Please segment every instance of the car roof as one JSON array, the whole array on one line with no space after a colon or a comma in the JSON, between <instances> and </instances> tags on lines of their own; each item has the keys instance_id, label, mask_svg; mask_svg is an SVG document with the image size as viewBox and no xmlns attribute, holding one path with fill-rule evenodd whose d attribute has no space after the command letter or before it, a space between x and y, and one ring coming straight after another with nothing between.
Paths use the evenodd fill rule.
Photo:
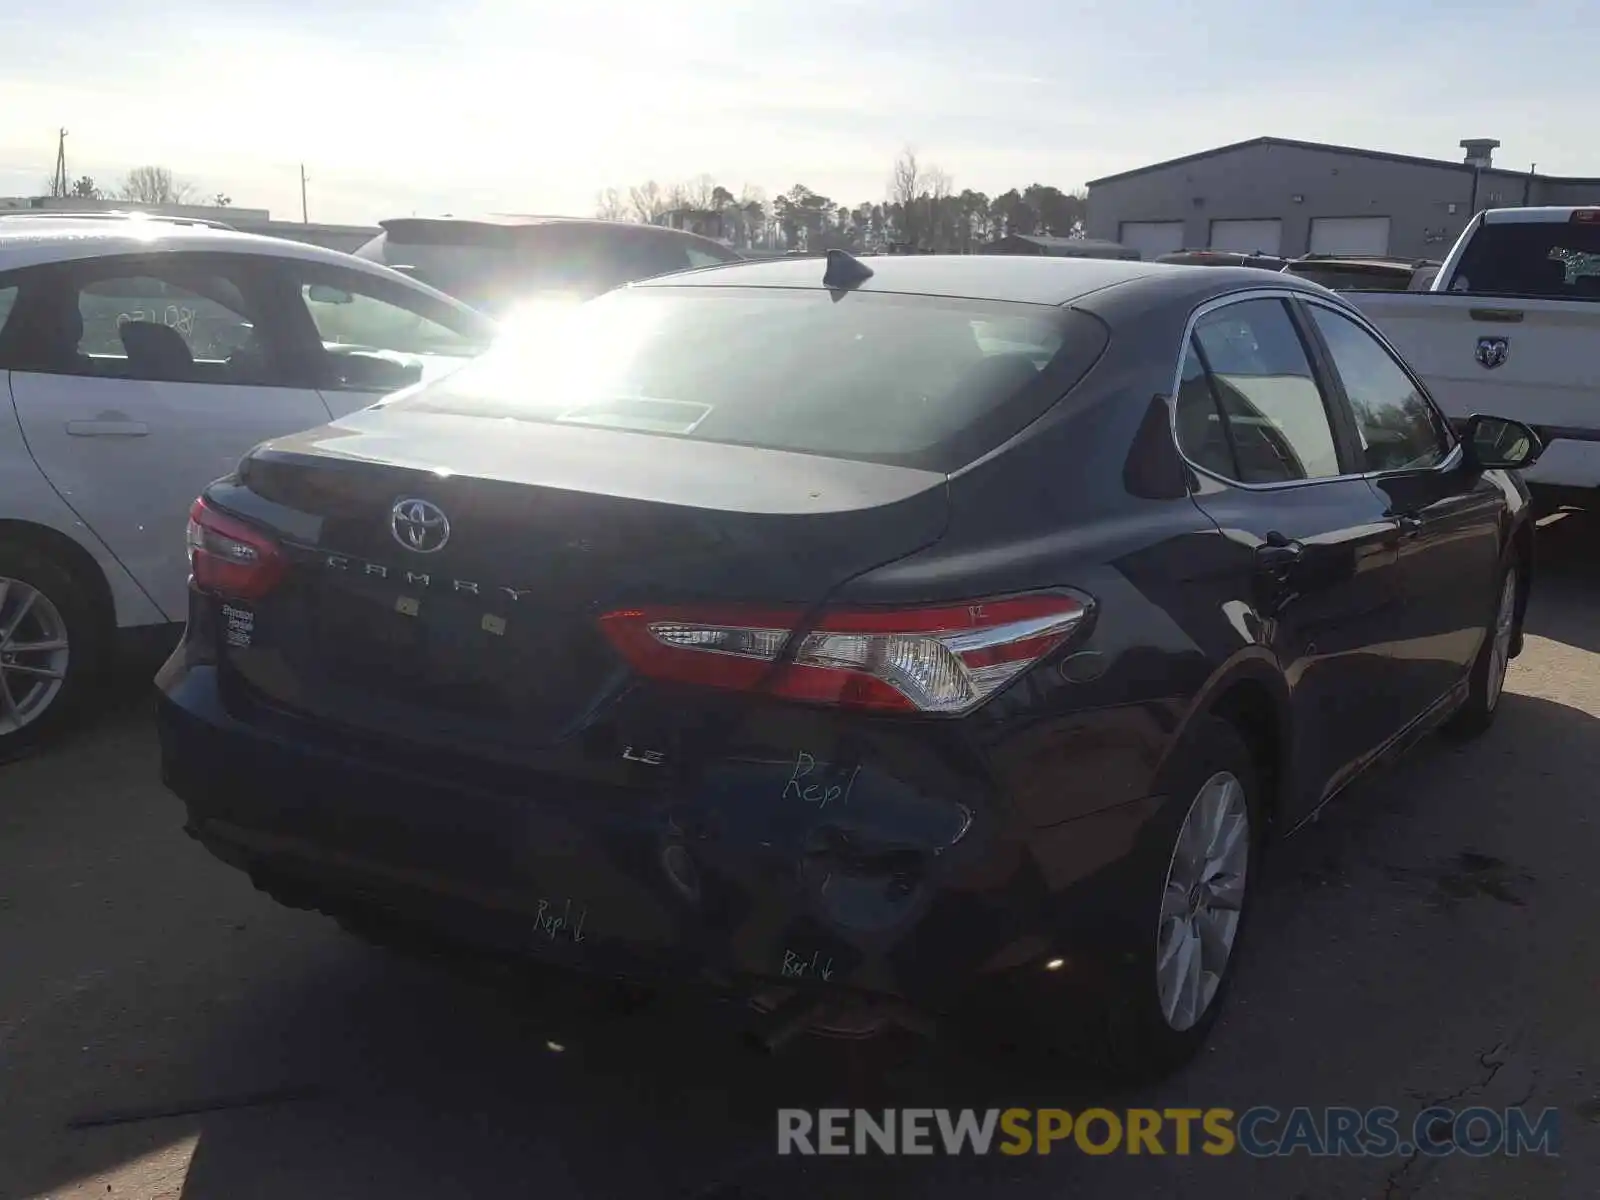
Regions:
<instances>
[{"instance_id":1,"label":"car roof","mask_svg":"<svg viewBox=\"0 0 1600 1200\"><path fill-rule=\"evenodd\" d=\"M849 290L867 293L897 293L1058 306L1071 304L1107 289L1138 290L1160 300L1219 294L1249 286L1291 287L1320 295L1325 290L1304 281L1255 268L1219 266L1200 271L1186 265L1131 261L1008 255L875 256L867 262L873 274ZM825 263L821 258L783 258L746 261L703 268L633 283L632 288L687 287L822 288Z\"/></svg>"},{"instance_id":2,"label":"car roof","mask_svg":"<svg viewBox=\"0 0 1600 1200\"><path fill-rule=\"evenodd\" d=\"M623 228L664 230L668 232L683 232L663 226L647 225L629 221L589 217L576 217L552 214L530 214L489 213L463 216L454 214L418 215L383 219L377 223L386 229L392 225L410 223L456 223L516 227L551 224L588 225Z\"/></svg>"},{"instance_id":3,"label":"car roof","mask_svg":"<svg viewBox=\"0 0 1600 1200\"><path fill-rule=\"evenodd\" d=\"M381 266L324 247L226 229L134 217L122 220L39 217L12 220L0 212L0 271L60 262L79 261L114 255L171 252L202 252L251 254L324 263L393 279L406 277ZM423 286L408 279L409 286Z\"/></svg>"},{"instance_id":4,"label":"car roof","mask_svg":"<svg viewBox=\"0 0 1600 1200\"><path fill-rule=\"evenodd\" d=\"M431 228L446 227L514 230L547 227L589 230L632 237L654 237L722 245L693 231L629 221L576 217L508 214L487 214L469 217L443 216L420 216L389 218L377 223L386 232L422 233ZM407 241L417 240L408 236Z\"/></svg>"}]
</instances>

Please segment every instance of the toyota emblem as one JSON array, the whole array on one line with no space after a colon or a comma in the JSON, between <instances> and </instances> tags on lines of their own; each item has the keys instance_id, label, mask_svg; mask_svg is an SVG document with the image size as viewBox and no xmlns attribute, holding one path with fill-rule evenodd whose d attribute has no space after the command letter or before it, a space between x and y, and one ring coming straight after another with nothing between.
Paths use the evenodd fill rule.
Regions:
<instances>
[{"instance_id":1,"label":"toyota emblem","mask_svg":"<svg viewBox=\"0 0 1600 1200\"><path fill-rule=\"evenodd\" d=\"M394 538L403 548L416 553L433 553L443 548L448 542L451 530L448 519L438 506L426 500L407 498L396 502L391 511L391 531Z\"/></svg>"}]
</instances>

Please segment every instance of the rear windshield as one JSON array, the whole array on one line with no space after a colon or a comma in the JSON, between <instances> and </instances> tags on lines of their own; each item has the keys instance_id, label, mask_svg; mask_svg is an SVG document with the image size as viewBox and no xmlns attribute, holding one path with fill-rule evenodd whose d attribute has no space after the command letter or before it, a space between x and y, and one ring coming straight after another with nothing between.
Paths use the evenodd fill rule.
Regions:
<instances>
[{"instance_id":1,"label":"rear windshield","mask_svg":"<svg viewBox=\"0 0 1600 1200\"><path fill-rule=\"evenodd\" d=\"M1477 229L1464 250L1449 289L1454 292L1568 300L1600 300L1600 224L1527 223L1485 224Z\"/></svg>"},{"instance_id":2,"label":"rear windshield","mask_svg":"<svg viewBox=\"0 0 1600 1200\"><path fill-rule=\"evenodd\" d=\"M1391 269L1320 264L1316 265L1291 265L1286 272L1334 290L1384 290L1405 291L1411 287L1416 271L1408 266Z\"/></svg>"},{"instance_id":3,"label":"rear windshield","mask_svg":"<svg viewBox=\"0 0 1600 1200\"><path fill-rule=\"evenodd\" d=\"M497 348L433 386L390 402L397 409L592 426L947 471L980 457L1042 415L1093 363L1107 342L1103 325L1088 315L1043 306L866 293L833 296L823 290L655 287L625 290L509 328Z\"/></svg>"},{"instance_id":4,"label":"rear windshield","mask_svg":"<svg viewBox=\"0 0 1600 1200\"><path fill-rule=\"evenodd\" d=\"M379 243L370 243L358 253L392 267L498 318L508 316L526 302L561 297L574 301L588 299L626 283L661 275L738 260L738 255L713 242L631 226L612 227L554 222L527 226L502 226L456 221L394 221Z\"/></svg>"},{"instance_id":5,"label":"rear windshield","mask_svg":"<svg viewBox=\"0 0 1600 1200\"><path fill-rule=\"evenodd\" d=\"M500 315L510 297L540 288L541 283L527 263L519 261L517 242L511 229L444 222L419 222L386 231L356 252L358 256L387 265L485 312Z\"/></svg>"}]
</instances>

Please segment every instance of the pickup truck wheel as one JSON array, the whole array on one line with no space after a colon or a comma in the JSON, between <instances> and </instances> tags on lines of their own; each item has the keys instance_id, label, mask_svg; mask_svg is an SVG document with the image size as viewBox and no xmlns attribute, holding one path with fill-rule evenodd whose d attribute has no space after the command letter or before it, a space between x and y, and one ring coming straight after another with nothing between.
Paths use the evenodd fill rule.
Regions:
<instances>
[{"instance_id":1,"label":"pickup truck wheel","mask_svg":"<svg viewBox=\"0 0 1600 1200\"><path fill-rule=\"evenodd\" d=\"M1469 675L1467 700L1440 732L1455 740L1466 740L1480 735L1488 730L1498 712L1517 630L1517 612L1519 575L1515 565L1506 567L1502 575L1491 621L1485 632L1485 638Z\"/></svg>"},{"instance_id":2,"label":"pickup truck wheel","mask_svg":"<svg viewBox=\"0 0 1600 1200\"><path fill-rule=\"evenodd\" d=\"M82 695L84 679L92 669L98 637L93 609L73 573L28 544L0 543L0 762L32 748L67 724Z\"/></svg>"}]
</instances>

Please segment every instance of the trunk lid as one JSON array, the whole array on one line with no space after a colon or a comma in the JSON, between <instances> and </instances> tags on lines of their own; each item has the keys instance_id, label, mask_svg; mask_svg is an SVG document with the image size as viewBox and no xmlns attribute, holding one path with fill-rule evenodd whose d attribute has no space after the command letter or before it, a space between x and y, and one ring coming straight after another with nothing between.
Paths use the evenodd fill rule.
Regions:
<instances>
[{"instance_id":1,"label":"trunk lid","mask_svg":"<svg viewBox=\"0 0 1600 1200\"><path fill-rule=\"evenodd\" d=\"M369 409L328 427L266 444L244 461L237 481L216 485L208 496L221 507L274 531L285 545L290 570L275 591L251 604L244 638L230 613L221 649L228 672L260 700L356 731L528 754L582 731L629 687L629 669L599 630L599 614L632 605L758 604L810 607L855 575L936 542L948 520L945 476L934 472L602 429Z\"/></svg>"}]
</instances>

